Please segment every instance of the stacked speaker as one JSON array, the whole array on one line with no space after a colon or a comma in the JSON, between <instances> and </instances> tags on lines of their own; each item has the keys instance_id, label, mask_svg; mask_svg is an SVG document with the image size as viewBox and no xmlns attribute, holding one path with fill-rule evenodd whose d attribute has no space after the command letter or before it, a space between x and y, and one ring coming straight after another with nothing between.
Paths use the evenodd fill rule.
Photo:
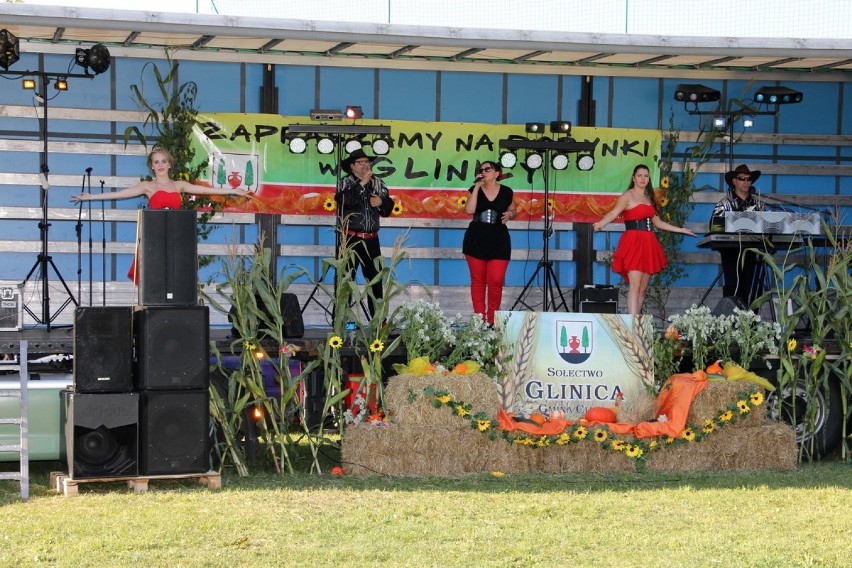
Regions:
<instances>
[{"instance_id":1,"label":"stacked speaker","mask_svg":"<svg viewBox=\"0 0 852 568\"><path fill-rule=\"evenodd\" d=\"M203 473L209 470L209 405L208 401L209 367L209 315L207 307L197 306L197 260L196 215L192 210L145 210L140 219L140 252L138 260L140 306L131 307L81 307L76 309L74 324L74 389L64 392L65 457L71 478L98 478Z\"/></svg>"}]
</instances>

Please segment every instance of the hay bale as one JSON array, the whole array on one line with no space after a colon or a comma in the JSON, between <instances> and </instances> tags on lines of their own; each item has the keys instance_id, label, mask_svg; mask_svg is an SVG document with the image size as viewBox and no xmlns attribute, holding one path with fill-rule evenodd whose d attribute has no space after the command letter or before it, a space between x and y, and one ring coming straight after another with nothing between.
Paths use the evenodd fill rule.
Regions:
<instances>
[{"instance_id":1,"label":"hay bale","mask_svg":"<svg viewBox=\"0 0 852 568\"><path fill-rule=\"evenodd\" d=\"M458 429L467 429L470 423L453 416L448 406L436 409L432 405L432 399L424 394L423 390L431 386L437 390L446 389L454 399L472 405L474 413L485 412L490 416L496 416L500 401L497 386L493 379L482 373L471 375L398 375L390 378L384 392L385 410L395 423L400 424L417 425L422 428L448 427Z\"/></svg>"},{"instance_id":2,"label":"hay bale","mask_svg":"<svg viewBox=\"0 0 852 568\"><path fill-rule=\"evenodd\" d=\"M675 447L666 447L650 454L646 469L653 471L755 470L786 470L795 468L797 455L794 432L788 425L768 422L759 426L742 427L738 428L729 426L700 442L679 445Z\"/></svg>"},{"instance_id":3,"label":"hay bale","mask_svg":"<svg viewBox=\"0 0 852 568\"><path fill-rule=\"evenodd\" d=\"M553 445L543 448L529 450L537 453L538 465L536 471L551 473L565 473L584 472L599 473L622 472L632 472L636 471L635 461L624 454L610 449L604 449L599 443L590 440L561 446Z\"/></svg>"},{"instance_id":4,"label":"hay bale","mask_svg":"<svg viewBox=\"0 0 852 568\"><path fill-rule=\"evenodd\" d=\"M739 399L741 392L749 392L753 384L746 381L710 381L705 389L697 395L693 401L688 416L687 423L699 427L703 426L706 419L712 419L718 416L719 411L727 408L729 404L734 403ZM766 420L766 404L754 408L744 417L739 416L736 422L725 427L727 428L748 428L762 425Z\"/></svg>"},{"instance_id":5,"label":"hay bale","mask_svg":"<svg viewBox=\"0 0 852 568\"><path fill-rule=\"evenodd\" d=\"M367 476L379 474L407 477L437 476L442 477L457 477L470 474L497 471L508 473L531 471L530 449L512 446L501 439L489 440L487 436L469 427L464 430L438 427L426 430L417 426L393 424L381 427L370 423L348 426L342 442L341 454L347 474L355 476Z\"/></svg>"}]
</instances>

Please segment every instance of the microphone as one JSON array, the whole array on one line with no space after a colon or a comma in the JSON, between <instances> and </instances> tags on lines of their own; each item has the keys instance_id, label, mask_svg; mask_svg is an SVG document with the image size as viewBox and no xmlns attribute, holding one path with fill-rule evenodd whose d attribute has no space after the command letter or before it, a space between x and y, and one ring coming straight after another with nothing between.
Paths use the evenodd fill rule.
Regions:
<instances>
[{"instance_id":1,"label":"microphone","mask_svg":"<svg viewBox=\"0 0 852 568\"><path fill-rule=\"evenodd\" d=\"M87 167L85 170L87 174L91 174L91 173L93 169L92 167Z\"/></svg>"}]
</instances>

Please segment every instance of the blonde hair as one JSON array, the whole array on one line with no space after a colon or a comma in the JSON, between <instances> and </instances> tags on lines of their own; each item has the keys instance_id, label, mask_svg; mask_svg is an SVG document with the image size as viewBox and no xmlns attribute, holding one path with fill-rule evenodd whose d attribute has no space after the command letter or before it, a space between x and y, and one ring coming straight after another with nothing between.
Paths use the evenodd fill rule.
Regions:
<instances>
[{"instance_id":1,"label":"blonde hair","mask_svg":"<svg viewBox=\"0 0 852 568\"><path fill-rule=\"evenodd\" d=\"M159 146L154 146L147 158L147 164L149 169L153 169L152 157L156 153L160 153L164 155L169 162L170 166L174 166L174 160L170 153L166 149Z\"/></svg>"}]
</instances>

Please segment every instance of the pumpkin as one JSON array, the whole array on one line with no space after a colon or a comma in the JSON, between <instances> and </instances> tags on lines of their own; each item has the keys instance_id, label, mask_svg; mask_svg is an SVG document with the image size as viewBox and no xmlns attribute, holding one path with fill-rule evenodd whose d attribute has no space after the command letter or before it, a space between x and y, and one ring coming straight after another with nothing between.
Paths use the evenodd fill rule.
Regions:
<instances>
[{"instance_id":1,"label":"pumpkin","mask_svg":"<svg viewBox=\"0 0 852 568\"><path fill-rule=\"evenodd\" d=\"M540 426L544 424L545 423L547 419L543 414L539 413L535 412L537 413L532 413L529 418L530 420L534 422Z\"/></svg>"},{"instance_id":2,"label":"pumpkin","mask_svg":"<svg viewBox=\"0 0 852 568\"><path fill-rule=\"evenodd\" d=\"M557 420L561 420L565 418L565 414L563 410L555 409L557 410L553 410L550 414L550 419Z\"/></svg>"},{"instance_id":3,"label":"pumpkin","mask_svg":"<svg viewBox=\"0 0 852 568\"><path fill-rule=\"evenodd\" d=\"M586 413L584 417L588 422L609 423L614 423L616 420L616 413L611 408L603 407L591 407Z\"/></svg>"},{"instance_id":4,"label":"pumpkin","mask_svg":"<svg viewBox=\"0 0 852 568\"><path fill-rule=\"evenodd\" d=\"M715 362L710 365L705 369L708 374L723 374L723 369L720 360L716 360Z\"/></svg>"}]
</instances>

